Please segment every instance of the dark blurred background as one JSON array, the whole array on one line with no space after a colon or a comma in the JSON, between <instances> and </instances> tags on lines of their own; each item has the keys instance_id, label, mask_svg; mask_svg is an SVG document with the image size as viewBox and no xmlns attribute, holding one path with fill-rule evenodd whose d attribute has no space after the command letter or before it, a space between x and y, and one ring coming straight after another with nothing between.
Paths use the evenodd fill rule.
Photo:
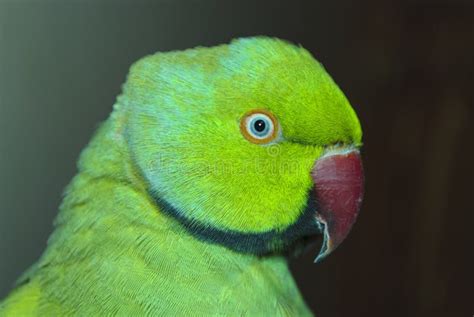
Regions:
<instances>
[{"instance_id":1,"label":"dark blurred background","mask_svg":"<svg viewBox=\"0 0 474 317\"><path fill-rule=\"evenodd\" d=\"M155 1L14 1L0 0L0 298L6 294L16 277L39 257L50 233L64 187L75 173L75 161L100 121L106 119L131 63L143 56L158 51L224 43L235 37L264 34L284 38L303 45L321 61L346 93L360 117L364 130L364 154L367 182L366 197L360 217L350 236L336 252L318 266L312 263L314 252L294 261L291 268L309 305L320 316L472 316L474 312L473 178L474 58L474 1L392 1L372 0L260 1Z\"/></svg>"}]
</instances>

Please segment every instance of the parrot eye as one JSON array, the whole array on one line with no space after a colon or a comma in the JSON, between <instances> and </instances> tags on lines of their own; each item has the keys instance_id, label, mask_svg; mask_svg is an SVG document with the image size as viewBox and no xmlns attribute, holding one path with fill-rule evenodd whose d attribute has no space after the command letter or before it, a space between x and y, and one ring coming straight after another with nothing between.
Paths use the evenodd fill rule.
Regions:
<instances>
[{"instance_id":1,"label":"parrot eye","mask_svg":"<svg viewBox=\"0 0 474 317\"><path fill-rule=\"evenodd\" d=\"M240 124L240 128L243 135L246 139L253 143L260 144L265 144L270 142L274 140L277 136L278 124L276 118L270 112L263 110L255 110L246 114L242 119Z\"/></svg>"}]
</instances>

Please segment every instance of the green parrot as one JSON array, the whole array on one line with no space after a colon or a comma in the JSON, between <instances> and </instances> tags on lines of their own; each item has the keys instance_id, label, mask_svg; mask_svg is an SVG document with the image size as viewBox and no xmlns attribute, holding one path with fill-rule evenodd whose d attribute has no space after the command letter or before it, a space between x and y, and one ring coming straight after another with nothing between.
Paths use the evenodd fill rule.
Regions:
<instances>
[{"instance_id":1,"label":"green parrot","mask_svg":"<svg viewBox=\"0 0 474 317\"><path fill-rule=\"evenodd\" d=\"M45 251L37 262L21 276L12 292L0 304L0 316L118 315L123 316L155 315L160 316L312 316L288 269L288 258L297 254L317 237L322 237L322 246L316 261L321 260L337 247L349 232L357 216L363 193L363 170L359 152L362 134L358 118L344 95L318 61L304 48L275 38L252 37L233 40L230 44L159 53L145 57L134 64L110 115L81 154L78 164L78 173L68 186Z\"/></svg>"}]
</instances>

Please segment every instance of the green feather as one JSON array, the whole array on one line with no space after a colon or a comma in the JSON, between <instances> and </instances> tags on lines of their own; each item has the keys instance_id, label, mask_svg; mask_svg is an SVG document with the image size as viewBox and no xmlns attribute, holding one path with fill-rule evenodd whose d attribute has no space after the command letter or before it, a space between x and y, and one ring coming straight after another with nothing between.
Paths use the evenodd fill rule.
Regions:
<instances>
[{"instance_id":1,"label":"green feather","mask_svg":"<svg viewBox=\"0 0 474 317\"><path fill-rule=\"evenodd\" d=\"M277 39L259 37L234 40L230 45L153 54L133 64L126 83L110 117L101 127L80 157L77 174L67 189L46 250L40 259L20 280L17 287L0 305L0 315L14 316L21 315L195 315L301 316L310 314L290 274L285 254L290 246L305 234L297 224L302 222L311 186L310 171L315 161L327 147L337 143L361 145L361 130L357 117L343 94L318 62L304 49ZM269 145L254 144L244 138L239 129L240 120L249 110L264 109L274 114L281 128L281 136ZM251 244L264 240L263 249L256 250Z\"/></svg>"}]
</instances>

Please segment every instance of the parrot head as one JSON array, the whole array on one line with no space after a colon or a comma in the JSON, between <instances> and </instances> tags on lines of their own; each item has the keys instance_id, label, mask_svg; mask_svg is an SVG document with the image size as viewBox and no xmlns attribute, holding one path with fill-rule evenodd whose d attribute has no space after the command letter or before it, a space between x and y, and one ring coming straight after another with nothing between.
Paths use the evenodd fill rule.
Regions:
<instances>
[{"instance_id":1,"label":"parrot head","mask_svg":"<svg viewBox=\"0 0 474 317\"><path fill-rule=\"evenodd\" d=\"M127 112L126 134L133 161L147 183L149 192L161 210L184 226L189 233L203 240L222 245L235 251L260 255L286 251L299 241L322 234L324 243L316 260L322 259L338 246L347 235L357 215L363 194L363 173L359 151L362 132L356 115L345 96L320 64L304 49L281 40L263 37L236 39L227 45L154 54L144 58L133 65L120 100Z\"/></svg>"}]
</instances>

